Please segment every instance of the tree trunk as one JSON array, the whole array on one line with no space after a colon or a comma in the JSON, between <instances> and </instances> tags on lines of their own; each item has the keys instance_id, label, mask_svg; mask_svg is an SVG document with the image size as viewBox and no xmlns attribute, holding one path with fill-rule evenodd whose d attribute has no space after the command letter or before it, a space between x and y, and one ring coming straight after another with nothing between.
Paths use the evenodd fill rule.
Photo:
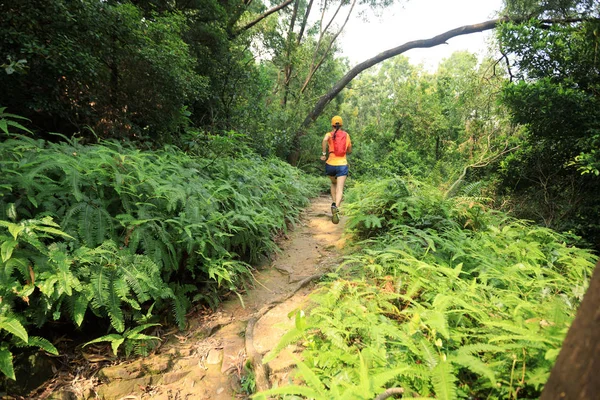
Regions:
<instances>
[{"instance_id":1,"label":"tree trunk","mask_svg":"<svg viewBox=\"0 0 600 400\"><path fill-rule=\"evenodd\" d=\"M569 330L549 379L545 386L540 399L545 400L565 399L572 400L596 399L600 394L600 380L599 376L600 366L600 263L599 261L591 278L590 285L575 318Z\"/></svg>"}]
</instances>

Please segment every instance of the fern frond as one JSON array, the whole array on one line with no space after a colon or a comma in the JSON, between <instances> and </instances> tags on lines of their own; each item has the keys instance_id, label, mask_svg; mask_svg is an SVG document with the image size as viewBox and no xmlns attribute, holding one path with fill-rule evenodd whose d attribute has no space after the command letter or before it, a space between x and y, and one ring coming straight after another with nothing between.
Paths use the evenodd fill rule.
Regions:
<instances>
[{"instance_id":1,"label":"fern frond","mask_svg":"<svg viewBox=\"0 0 600 400\"><path fill-rule=\"evenodd\" d=\"M374 387L383 387L389 382L394 379L398 376L403 375L412 368L409 366L403 366L401 367L397 367L389 371L378 373L370 377L372 381Z\"/></svg>"},{"instance_id":2,"label":"fern frond","mask_svg":"<svg viewBox=\"0 0 600 400\"><path fill-rule=\"evenodd\" d=\"M79 328L83 322L87 308L89 303L89 299L85 295L82 294L75 296L72 302L72 307L71 314L73 321Z\"/></svg>"},{"instance_id":3,"label":"fern frond","mask_svg":"<svg viewBox=\"0 0 600 400\"><path fill-rule=\"evenodd\" d=\"M172 302L171 309L173 310L173 314L175 318L175 321L179 329L184 330L186 323L186 312L190 305L190 302L185 293L180 293L176 291L174 295L173 291L169 288L165 288L165 289L161 295L161 298L171 298Z\"/></svg>"},{"instance_id":4,"label":"fern frond","mask_svg":"<svg viewBox=\"0 0 600 400\"><path fill-rule=\"evenodd\" d=\"M52 262L53 272L57 279L56 283L57 285L57 294L60 295L65 294L69 297L73 295L73 290L77 291L81 291L81 283L73 273L71 270L71 266L73 262L73 259L69 257L63 246L60 246L55 243L48 247L49 251L48 256Z\"/></svg>"},{"instance_id":5,"label":"fern frond","mask_svg":"<svg viewBox=\"0 0 600 400\"><path fill-rule=\"evenodd\" d=\"M112 325L117 332L123 332L125 328L124 316L121 307L121 298L118 293L115 287L116 283L115 275L116 274L112 273L108 275L109 279L107 286L108 290L104 294L105 302L106 302L105 306Z\"/></svg>"},{"instance_id":6,"label":"fern frond","mask_svg":"<svg viewBox=\"0 0 600 400\"><path fill-rule=\"evenodd\" d=\"M88 342L83 345L84 347L95 343L103 342L107 342L107 341L111 343L111 347L115 356L118 354L118 349L125 339L122 335L118 334L109 334L104 336L94 339Z\"/></svg>"},{"instance_id":7,"label":"fern frond","mask_svg":"<svg viewBox=\"0 0 600 400\"><path fill-rule=\"evenodd\" d=\"M11 379L16 381L13 365L12 359L13 359L12 353L8 350L4 348L0 348L0 371L6 376Z\"/></svg>"},{"instance_id":8,"label":"fern frond","mask_svg":"<svg viewBox=\"0 0 600 400\"><path fill-rule=\"evenodd\" d=\"M439 357L433 346L431 344L427 339L422 337L418 342L418 346L420 351L418 355L424 360L426 364L432 369L438 364Z\"/></svg>"},{"instance_id":9,"label":"fern frond","mask_svg":"<svg viewBox=\"0 0 600 400\"><path fill-rule=\"evenodd\" d=\"M310 367L296 357L292 355L292 357L296 363L298 370L299 375L304 379L308 387L314 390L318 394L320 398L326 398L326 391L325 386L318 376L314 373Z\"/></svg>"},{"instance_id":10,"label":"fern frond","mask_svg":"<svg viewBox=\"0 0 600 400\"><path fill-rule=\"evenodd\" d=\"M106 313L111 321L111 325L119 332L123 332L125 328L123 313L120 306L121 302L120 298L116 292L114 285L115 275L114 269L109 269L109 267L101 267L93 273L91 279L93 295L92 304L95 309Z\"/></svg>"},{"instance_id":11,"label":"fern frond","mask_svg":"<svg viewBox=\"0 0 600 400\"><path fill-rule=\"evenodd\" d=\"M282 396L291 395L298 395L308 399L320 400L324 400L329 398L322 395L316 390L304 386L294 385L287 385L285 386L267 390L256 394L252 396L252 400L266 400L271 398L276 395L284 395Z\"/></svg>"},{"instance_id":12,"label":"fern frond","mask_svg":"<svg viewBox=\"0 0 600 400\"><path fill-rule=\"evenodd\" d=\"M277 344L263 359L263 363L267 363L275 359L278 354L286 347L291 344L296 343L302 339L306 331L294 327L283 335Z\"/></svg>"},{"instance_id":13,"label":"fern frond","mask_svg":"<svg viewBox=\"0 0 600 400\"><path fill-rule=\"evenodd\" d=\"M5 330L26 343L28 342L28 335L26 330L20 322L16 318L8 316L0 316L0 329Z\"/></svg>"},{"instance_id":14,"label":"fern frond","mask_svg":"<svg viewBox=\"0 0 600 400\"><path fill-rule=\"evenodd\" d=\"M112 237L114 226L113 219L106 209L99 204L93 204L86 201L77 203L70 208L65 215L64 224L64 229L70 232L78 232L78 238L82 241L89 247L95 247Z\"/></svg>"},{"instance_id":15,"label":"fern frond","mask_svg":"<svg viewBox=\"0 0 600 400\"><path fill-rule=\"evenodd\" d=\"M51 354L55 355L59 355L58 351L53 344L46 339L41 337L35 336L31 336L29 337L28 346L31 347L37 347Z\"/></svg>"},{"instance_id":16,"label":"fern frond","mask_svg":"<svg viewBox=\"0 0 600 400\"><path fill-rule=\"evenodd\" d=\"M457 400L457 389L455 384L456 378L453 373L452 365L448 361L440 360L432 371L432 381L435 392L438 399L447 400Z\"/></svg>"},{"instance_id":17,"label":"fern frond","mask_svg":"<svg viewBox=\"0 0 600 400\"><path fill-rule=\"evenodd\" d=\"M461 367L466 368L473 372L486 378L490 381L492 385L496 385L495 373L493 369L485 363L478 358L474 356L465 354L456 354L448 357L448 361L449 361Z\"/></svg>"},{"instance_id":18,"label":"fern frond","mask_svg":"<svg viewBox=\"0 0 600 400\"><path fill-rule=\"evenodd\" d=\"M424 323L438 332L445 338L448 339L450 336L450 332L448 326L448 322L445 313L437 310L437 308L434 310L430 310L426 311L421 314L421 318Z\"/></svg>"},{"instance_id":19,"label":"fern frond","mask_svg":"<svg viewBox=\"0 0 600 400\"><path fill-rule=\"evenodd\" d=\"M482 181L475 181L477 182L473 182L466 184L468 185L464 185L460 191L460 194L464 196L471 196L476 193L480 190L480 188L484 186L484 182Z\"/></svg>"},{"instance_id":20,"label":"fern frond","mask_svg":"<svg viewBox=\"0 0 600 400\"><path fill-rule=\"evenodd\" d=\"M476 343L462 346L457 350L457 354L461 356L464 355L472 355L476 353L500 352L505 351L505 349L501 346L484 343Z\"/></svg>"}]
</instances>

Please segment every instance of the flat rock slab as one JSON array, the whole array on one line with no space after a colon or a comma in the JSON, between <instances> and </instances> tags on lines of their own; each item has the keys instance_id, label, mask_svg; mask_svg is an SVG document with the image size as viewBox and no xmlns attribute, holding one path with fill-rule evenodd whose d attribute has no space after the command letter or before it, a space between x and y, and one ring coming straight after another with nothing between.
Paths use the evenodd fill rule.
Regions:
<instances>
[{"instance_id":1,"label":"flat rock slab","mask_svg":"<svg viewBox=\"0 0 600 400\"><path fill-rule=\"evenodd\" d=\"M120 399L123 397L137 395L144 392L147 388L153 384L153 376L146 376L140 378L111 382L111 385L107 385L101 386L97 392L100 399Z\"/></svg>"},{"instance_id":2,"label":"flat rock slab","mask_svg":"<svg viewBox=\"0 0 600 400\"><path fill-rule=\"evenodd\" d=\"M138 378L144 375L143 368L141 361L139 361L129 364L123 364L105 367L100 370L98 374L99 378L104 381L109 382L116 380L129 380Z\"/></svg>"}]
</instances>

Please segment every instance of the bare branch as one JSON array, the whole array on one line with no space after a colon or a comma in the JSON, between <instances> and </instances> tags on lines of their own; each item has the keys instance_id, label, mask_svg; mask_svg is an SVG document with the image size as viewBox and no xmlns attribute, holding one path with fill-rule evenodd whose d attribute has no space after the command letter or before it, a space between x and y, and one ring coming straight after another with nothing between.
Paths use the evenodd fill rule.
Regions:
<instances>
[{"instance_id":1,"label":"bare branch","mask_svg":"<svg viewBox=\"0 0 600 400\"><path fill-rule=\"evenodd\" d=\"M331 25L335 19L340 10L343 5L343 1L340 1L340 3L334 14L331 18L327 24L323 30L322 28L321 30L321 37L326 33ZM324 7L323 14L324 16L325 10L325 9ZM322 27L322 25L321 23L321 29Z\"/></svg>"},{"instance_id":2,"label":"bare branch","mask_svg":"<svg viewBox=\"0 0 600 400\"><path fill-rule=\"evenodd\" d=\"M304 32L313 3L314 0L310 0L302 22L301 28L299 34L297 38L297 42L295 42L299 45L301 41L302 35L303 37Z\"/></svg>"},{"instance_id":3,"label":"bare branch","mask_svg":"<svg viewBox=\"0 0 600 400\"><path fill-rule=\"evenodd\" d=\"M500 157L506 154L516 150L521 147L518 145L514 147L510 148L506 147L501 151L486 158L485 157L489 150L491 146L491 135L488 135L488 146L484 152L480 155L479 161L464 167L462 172L458 179L454 182L444 195L444 198L448 198L451 197L462 183L467 173L470 168L481 168L487 166L491 163L496 160Z\"/></svg>"},{"instance_id":4,"label":"bare branch","mask_svg":"<svg viewBox=\"0 0 600 400\"><path fill-rule=\"evenodd\" d=\"M327 0L326 0L323 9L320 22L320 34L312 57L310 71L312 71L314 67L322 41L326 32L327 32L330 26L340 10L343 4L343 1L340 1L340 3L334 14L325 27L323 29L323 20L325 15Z\"/></svg>"},{"instance_id":5,"label":"bare branch","mask_svg":"<svg viewBox=\"0 0 600 400\"><path fill-rule=\"evenodd\" d=\"M314 63L315 59L314 58L308 75L299 93L304 93L309 83L316 72L321 66L332 47L334 42L341 33L346 25L349 19L354 7L356 3L356 0L353 0L353 2L345 20L342 26L332 38L329 43L327 49L323 53L318 63L315 66ZM314 56L317 56L318 47L316 48Z\"/></svg>"},{"instance_id":6,"label":"bare branch","mask_svg":"<svg viewBox=\"0 0 600 400\"><path fill-rule=\"evenodd\" d=\"M270 15L286 7L295 0L285 0L283 3L268 10L264 13L259 16L254 20L242 27L238 29L234 32L232 36L234 37L240 34L240 33L249 29Z\"/></svg>"},{"instance_id":7,"label":"bare branch","mask_svg":"<svg viewBox=\"0 0 600 400\"><path fill-rule=\"evenodd\" d=\"M286 39L285 62L284 68L283 96L281 100L281 104L284 108L287 104L287 101L289 89L289 85L291 80L292 75L293 67L291 60L292 47L293 43L293 32L297 16L298 9L299 5L299 0L295 0L295 1Z\"/></svg>"},{"instance_id":8,"label":"bare branch","mask_svg":"<svg viewBox=\"0 0 600 400\"><path fill-rule=\"evenodd\" d=\"M507 71L509 75L509 78L510 82L513 82L514 77L512 73L510 62L510 61L507 54L505 52L501 46L500 49L500 53L502 54L502 58L505 60Z\"/></svg>"}]
</instances>

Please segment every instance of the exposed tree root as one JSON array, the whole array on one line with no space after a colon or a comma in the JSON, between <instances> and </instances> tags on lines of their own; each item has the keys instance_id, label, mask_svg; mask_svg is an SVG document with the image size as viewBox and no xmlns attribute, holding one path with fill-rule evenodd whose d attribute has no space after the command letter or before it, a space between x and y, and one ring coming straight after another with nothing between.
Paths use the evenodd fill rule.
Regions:
<instances>
[{"instance_id":1,"label":"exposed tree root","mask_svg":"<svg viewBox=\"0 0 600 400\"><path fill-rule=\"evenodd\" d=\"M252 317L248 322L247 329L246 327L245 342L246 352L247 358L252 364L255 376L256 388L257 391L261 391L268 390L270 387L268 372L268 366L262 363L262 354L258 353L255 348L253 343L254 335L254 326L258 320L256 317Z\"/></svg>"},{"instance_id":2,"label":"exposed tree root","mask_svg":"<svg viewBox=\"0 0 600 400\"><path fill-rule=\"evenodd\" d=\"M395 395L401 395L404 393L404 389L399 387L395 388L391 388L378 395L374 400L383 400Z\"/></svg>"},{"instance_id":3,"label":"exposed tree root","mask_svg":"<svg viewBox=\"0 0 600 400\"><path fill-rule=\"evenodd\" d=\"M321 273L315 274L303 279L289 292L284 294L275 300L269 303L264 306L259 310L253 314L251 318L259 319L270 310L276 306L284 302L290 298L294 295L301 289L306 286L310 283L316 280L321 278L327 271Z\"/></svg>"}]
</instances>

